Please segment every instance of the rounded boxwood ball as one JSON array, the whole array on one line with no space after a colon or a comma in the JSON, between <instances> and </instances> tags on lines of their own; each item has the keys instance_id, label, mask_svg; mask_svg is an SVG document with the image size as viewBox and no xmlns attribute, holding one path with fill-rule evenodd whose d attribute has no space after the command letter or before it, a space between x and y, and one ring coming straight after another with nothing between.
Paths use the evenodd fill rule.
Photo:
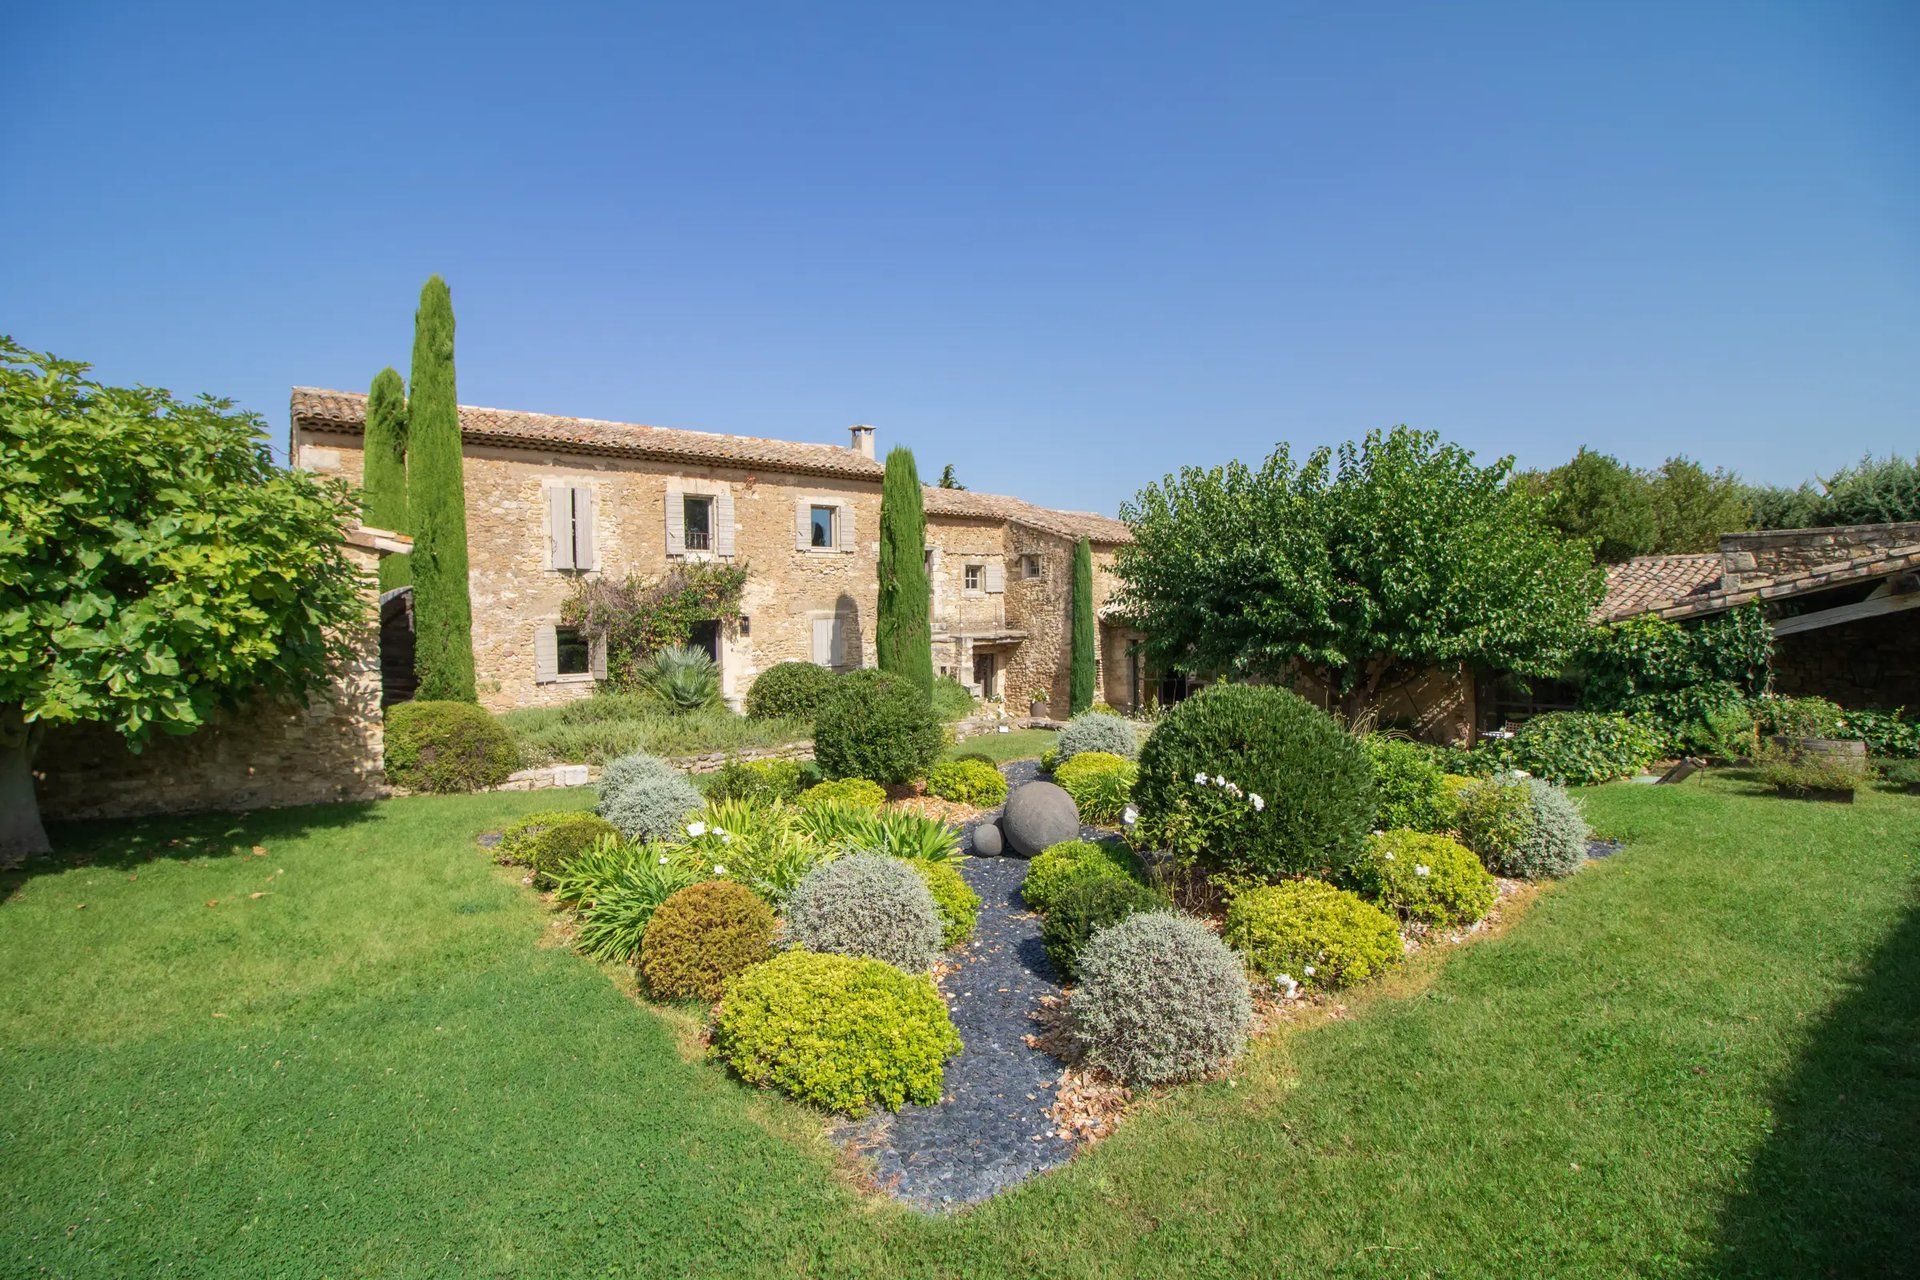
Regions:
<instances>
[{"instance_id":1,"label":"rounded boxwood ball","mask_svg":"<svg viewBox=\"0 0 1920 1280\"><path fill-rule=\"evenodd\" d=\"M972 851L975 855L992 857L1001 855L1004 851L1003 838L1000 827L996 823L988 822L979 824L972 829L971 838Z\"/></svg>"},{"instance_id":2,"label":"rounded boxwood ball","mask_svg":"<svg viewBox=\"0 0 1920 1280\"><path fill-rule=\"evenodd\" d=\"M1080 829L1079 813L1071 796L1056 784L1035 781L1018 788L1008 799L1001 825L1002 836L1012 851L1020 856L1032 857L1051 846L1078 837Z\"/></svg>"}]
</instances>

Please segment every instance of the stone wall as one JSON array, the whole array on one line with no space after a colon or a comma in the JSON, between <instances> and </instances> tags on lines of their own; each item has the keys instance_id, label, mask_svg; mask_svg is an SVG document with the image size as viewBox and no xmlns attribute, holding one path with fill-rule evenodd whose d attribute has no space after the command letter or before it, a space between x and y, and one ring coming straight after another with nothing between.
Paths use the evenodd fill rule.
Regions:
<instances>
[{"instance_id":1,"label":"stone wall","mask_svg":"<svg viewBox=\"0 0 1920 1280\"><path fill-rule=\"evenodd\" d=\"M1799 574L1844 560L1865 551L1920 542L1920 521L1809 529L1765 531L1722 535L1719 540L1727 588L1736 590L1752 582Z\"/></svg>"},{"instance_id":2,"label":"stone wall","mask_svg":"<svg viewBox=\"0 0 1920 1280\"><path fill-rule=\"evenodd\" d=\"M1777 637L1773 667L1776 692L1788 696L1821 696L1853 709L1920 709L1920 613L1898 612Z\"/></svg>"},{"instance_id":3,"label":"stone wall","mask_svg":"<svg viewBox=\"0 0 1920 1280\"><path fill-rule=\"evenodd\" d=\"M41 810L47 819L107 818L208 811L231 811L366 799L384 794L377 627L371 620L358 636L353 662L328 691L314 695L304 706L264 703L227 716L189 736L156 735L139 754L132 753L118 734L101 725L72 726L50 732L34 760ZM371 576L378 551L349 544L348 555L367 575L369 608L377 593Z\"/></svg>"},{"instance_id":4,"label":"stone wall","mask_svg":"<svg viewBox=\"0 0 1920 1280\"><path fill-rule=\"evenodd\" d=\"M1383 690L1377 702L1375 726L1410 729L1420 740L1470 746L1476 729L1475 680L1471 671L1457 666L1445 668L1432 668L1409 681ZM1291 683L1294 691L1329 712L1338 712L1340 702L1322 682L1304 675Z\"/></svg>"}]
</instances>

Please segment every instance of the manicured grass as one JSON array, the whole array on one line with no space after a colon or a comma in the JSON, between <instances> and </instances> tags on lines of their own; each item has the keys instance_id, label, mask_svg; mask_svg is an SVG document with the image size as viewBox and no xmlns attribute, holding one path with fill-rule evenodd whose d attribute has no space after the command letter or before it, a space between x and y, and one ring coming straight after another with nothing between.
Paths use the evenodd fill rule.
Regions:
<instances>
[{"instance_id":1,"label":"manicured grass","mask_svg":"<svg viewBox=\"0 0 1920 1280\"><path fill-rule=\"evenodd\" d=\"M680 756L778 745L810 737L811 725L803 721L761 720L740 715L722 707L678 715L665 711L655 699L639 694L604 693L555 707L526 709L504 713L500 719L514 737L526 766L554 763L601 764L638 749L662 756Z\"/></svg>"},{"instance_id":2,"label":"manicured grass","mask_svg":"<svg viewBox=\"0 0 1920 1280\"><path fill-rule=\"evenodd\" d=\"M809 1113L742 1088L688 1055L684 1020L635 1004L606 973L552 944L551 916L470 844L473 833L556 801L557 793L434 798L259 816L62 829L55 838L93 864L10 878L0 913L0 1064L10 1095L0 1119L0 1275L565 1276L1893 1275L1909 1266L1909 1225L1919 1219L1920 1046L1920 800L1871 790L1850 808L1774 799L1740 776L1714 775L1676 787L1613 786L1588 794L1593 817L1628 849L1545 893L1500 936L1417 962L1402 978L1353 999L1350 1017L1283 1030L1256 1047L1234 1080L1173 1091L1071 1166L962 1216L928 1220L849 1190Z\"/></svg>"},{"instance_id":3,"label":"manicured grass","mask_svg":"<svg viewBox=\"0 0 1920 1280\"><path fill-rule=\"evenodd\" d=\"M1016 760L1036 758L1055 744L1059 734L1053 730L1017 729L1006 733L986 733L966 738L949 749L946 754L949 758L962 754L983 754L1000 763Z\"/></svg>"}]
</instances>

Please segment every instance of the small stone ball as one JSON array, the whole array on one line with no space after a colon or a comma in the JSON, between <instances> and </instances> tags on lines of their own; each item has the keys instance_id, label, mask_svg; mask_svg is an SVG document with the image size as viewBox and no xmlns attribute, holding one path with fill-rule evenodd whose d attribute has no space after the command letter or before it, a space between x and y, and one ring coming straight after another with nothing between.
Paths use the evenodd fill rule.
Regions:
<instances>
[{"instance_id":1,"label":"small stone ball","mask_svg":"<svg viewBox=\"0 0 1920 1280\"><path fill-rule=\"evenodd\" d=\"M972 829L972 853L979 856L1000 856L1003 852L1002 832L996 823L988 822L979 824Z\"/></svg>"}]
</instances>

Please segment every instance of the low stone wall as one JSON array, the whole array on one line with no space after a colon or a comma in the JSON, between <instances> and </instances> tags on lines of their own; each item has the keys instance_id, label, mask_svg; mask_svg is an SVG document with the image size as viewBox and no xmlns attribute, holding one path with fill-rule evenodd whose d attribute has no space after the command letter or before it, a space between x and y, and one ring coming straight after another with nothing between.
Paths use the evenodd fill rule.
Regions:
<instances>
[{"instance_id":1,"label":"low stone wall","mask_svg":"<svg viewBox=\"0 0 1920 1280\"><path fill-rule=\"evenodd\" d=\"M715 773L731 761L750 762L784 760L807 762L813 758L813 744L809 739L778 746L666 758L666 763L689 775ZM602 771L600 765L560 764L521 770L512 775L501 785L487 789L493 791L525 791L584 786L598 781Z\"/></svg>"},{"instance_id":2,"label":"low stone wall","mask_svg":"<svg viewBox=\"0 0 1920 1280\"><path fill-rule=\"evenodd\" d=\"M1875 549L1920 542L1920 522L1897 523L1724 534L1719 541L1727 587L1737 589L1751 582L1801 574Z\"/></svg>"}]
</instances>

